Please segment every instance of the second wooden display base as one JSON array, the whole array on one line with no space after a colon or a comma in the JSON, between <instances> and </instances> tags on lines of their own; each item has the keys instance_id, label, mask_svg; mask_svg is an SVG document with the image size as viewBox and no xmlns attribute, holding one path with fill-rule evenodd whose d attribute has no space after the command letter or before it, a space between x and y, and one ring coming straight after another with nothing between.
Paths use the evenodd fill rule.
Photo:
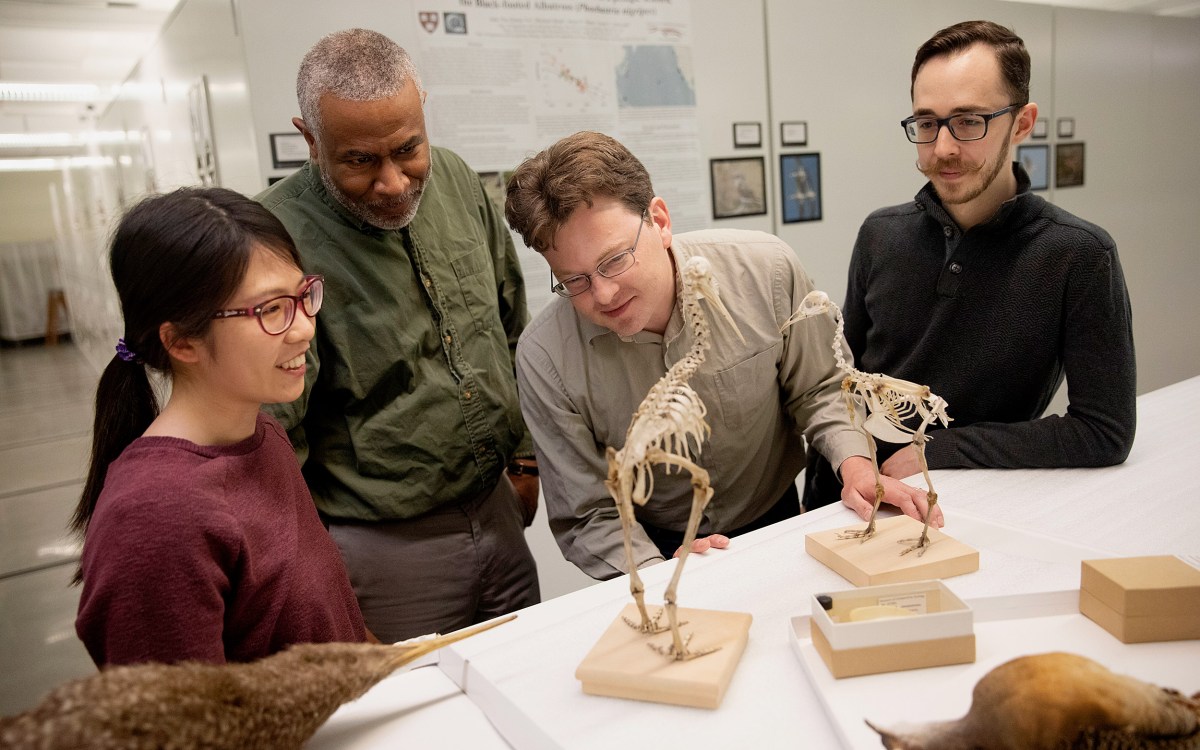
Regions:
<instances>
[{"instance_id":1,"label":"second wooden display base","mask_svg":"<svg viewBox=\"0 0 1200 750\"><path fill-rule=\"evenodd\" d=\"M698 650L717 648L714 652L685 661L677 661L654 650L650 646L670 646L671 631L649 635L641 633L626 623L625 617L637 623L640 619L636 605L630 602L609 627L580 664L575 673L585 693L703 708L718 708L746 645L752 616L748 613L679 608L678 614L684 638L693 635L688 648ZM651 607L652 615L658 607Z\"/></svg>"},{"instance_id":2,"label":"second wooden display base","mask_svg":"<svg viewBox=\"0 0 1200 750\"><path fill-rule=\"evenodd\" d=\"M805 548L808 554L828 566L856 586L863 586L947 578L976 571L979 567L978 551L931 527L929 531L930 546L922 555L918 555L919 549L900 555L920 537L923 523L907 516L877 519L875 535L865 541L857 538L845 539L838 538L843 532L862 530L867 526L865 522L846 527L807 534L805 540Z\"/></svg>"}]
</instances>

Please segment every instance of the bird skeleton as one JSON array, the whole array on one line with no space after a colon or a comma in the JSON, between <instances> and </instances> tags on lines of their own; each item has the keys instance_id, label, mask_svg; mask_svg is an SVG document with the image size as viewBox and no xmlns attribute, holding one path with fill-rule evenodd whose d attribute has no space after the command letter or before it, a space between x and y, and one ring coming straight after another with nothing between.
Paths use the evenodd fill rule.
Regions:
<instances>
[{"instance_id":1,"label":"bird skeleton","mask_svg":"<svg viewBox=\"0 0 1200 750\"><path fill-rule=\"evenodd\" d=\"M706 259L692 256L680 267L681 307L685 325L689 326L693 339L691 347L650 390L634 414L620 450L607 448L608 475L605 483L616 504L621 522L631 591L640 615L640 623L627 619L629 625L644 633L659 633L669 629L672 634L672 645L657 650L677 660L686 660L715 650L690 650L680 631L676 608L676 594L683 567L697 533L702 514L713 494L707 471L693 460L711 431L705 420L706 407L688 381L702 364L710 344L710 328L700 300L704 299L741 335L719 296L718 284ZM635 522L633 505L645 506L654 490L653 468L662 465L666 471L687 471L691 476L692 504L677 565L664 595L665 606L651 618L645 603L644 586L638 574L632 546L632 529ZM665 609L669 625L663 626L660 621Z\"/></svg>"},{"instance_id":2,"label":"bird skeleton","mask_svg":"<svg viewBox=\"0 0 1200 750\"><path fill-rule=\"evenodd\" d=\"M860 538L864 541L874 535L877 515L884 493L878 461L875 438L893 443L913 443L927 488L928 506L921 536L901 555L917 549L921 556L929 545L928 530L930 517L937 501L924 452L927 428L938 420L946 427L951 420L946 411L947 404L942 398L932 393L929 387L877 373L865 373L851 366L845 359L843 348L848 349L844 336L844 321L840 310L823 291L814 290L806 296L793 314L781 327L781 331L802 320L831 312L837 324L831 345L838 369L845 375L841 387L852 425L858 426L858 404L863 404L867 415L862 425L875 475L875 501L868 526L864 530L844 532L841 538ZM914 417L921 419L915 430L904 423Z\"/></svg>"}]
</instances>

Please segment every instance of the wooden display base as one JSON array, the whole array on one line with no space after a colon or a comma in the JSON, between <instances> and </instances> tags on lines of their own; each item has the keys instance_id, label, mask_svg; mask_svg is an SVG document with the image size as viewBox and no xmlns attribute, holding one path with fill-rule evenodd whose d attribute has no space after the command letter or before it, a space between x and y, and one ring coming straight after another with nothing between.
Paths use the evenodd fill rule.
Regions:
<instances>
[{"instance_id":1,"label":"wooden display base","mask_svg":"<svg viewBox=\"0 0 1200 750\"><path fill-rule=\"evenodd\" d=\"M654 650L649 645L670 646L670 631L649 635L643 634L628 625L624 618L638 622L640 618L636 605L631 602L613 622L578 667L575 674L585 693L703 708L718 708L746 645L752 616L748 613L679 608L678 614L684 638L693 633L690 649L719 648L714 652L685 661L677 661Z\"/></svg>"},{"instance_id":2,"label":"wooden display base","mask_svg":"<svg viewBox=\"0 0 1200 750\"><path fill-rule=\"evenodd\" d=\"M928 529L931 546L921 555L916 551L900 554L920 536L924 524L906 515L877 520L875 536L865 541L858 539L838 539L840 533L865 529L866 523L806 535L805 548L809 555L826 565L856 586L863 586L947 578L976 571L979 567L979 552L933 528Z\"/></svg>"}]
</instances>

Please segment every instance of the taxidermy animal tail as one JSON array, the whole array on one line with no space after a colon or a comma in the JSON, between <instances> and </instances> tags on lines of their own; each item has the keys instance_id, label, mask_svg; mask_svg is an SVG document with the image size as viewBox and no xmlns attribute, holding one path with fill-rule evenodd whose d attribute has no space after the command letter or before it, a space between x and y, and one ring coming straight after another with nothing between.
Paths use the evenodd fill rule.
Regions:
<instances>
[{"instance_id":1,"label":"taxidermy animal tail","mask_svg":"<svg viewBox=\"0 0 1200 750\"><path fill-rule=\"evenodd\" d=\"M111 667L89 677L68 682L52 690L37 707L17 716L0 718L0 747L12 750L74 748L102 750L154 748L300 748L342 704L357 698L397 669L437 649L514 619L515 615L442 636L432 636L394 644L339 643L301 644L254 662L216 665L191 662L170 665L156 664Z\"/></svg>"},{"instance_id":2,"label":"taxidermy animal tail","mask_svg":"<svg viewBox=\"0 0 1200 750\"><path fill-rule=\"evenodd\" d=\"M1074 654L1058 652L1021 657L999 665L980 679L973 690L972 705L965 716L957 720L886 730L867 723L880 734L885 748L917 750L1041 750L1081 748L1116 750L1200 750L1200 692L1189 698L1179 692L1115 673L1093 660Z\"/></svg>"}]
</instances>

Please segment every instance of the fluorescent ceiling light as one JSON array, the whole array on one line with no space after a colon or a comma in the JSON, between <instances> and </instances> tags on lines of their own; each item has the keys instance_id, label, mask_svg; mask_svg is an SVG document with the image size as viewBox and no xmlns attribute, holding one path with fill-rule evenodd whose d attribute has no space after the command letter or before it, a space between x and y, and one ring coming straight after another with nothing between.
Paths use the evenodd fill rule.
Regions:
<instances>
[{"instance_id":1,"label":"fluorescent ceiling light","mask_svg":"<svg viewBox=\"0 0 1200 750\"><path fill-rule=\"evenodd\" d=\"M68 158L38 158L16 159L0 159L0 172L25 172L58 171L73 168L90 168L110 166L114 163L112 157L72 157Z\"/></svg>"},{"instance_id":2,"label":"fluorescent ceiling light","mask_svg":"<svg viewBox=\"0 0 1200 750\"><path fill-rule=\"evenodd\" d=\"M81 83L53 84L10 82L0 82L0 102L72 102L85 103L94 102L111 96L111 89L93 84Z\"/></svg>"},{"instance_id":3,"label":"fluorescent ceiling light","mask_svg":"<svg viewBox=\"0 0 1200 750\"><path fill-rule=\"evenodd\" d=\"M0 133L0 149L58 148L79 147L92 143L101 144L115 144L141 141L140 133L120 131L81 131L72 133L66 132L34 133Z\"/></svg>"}]
</instances>

